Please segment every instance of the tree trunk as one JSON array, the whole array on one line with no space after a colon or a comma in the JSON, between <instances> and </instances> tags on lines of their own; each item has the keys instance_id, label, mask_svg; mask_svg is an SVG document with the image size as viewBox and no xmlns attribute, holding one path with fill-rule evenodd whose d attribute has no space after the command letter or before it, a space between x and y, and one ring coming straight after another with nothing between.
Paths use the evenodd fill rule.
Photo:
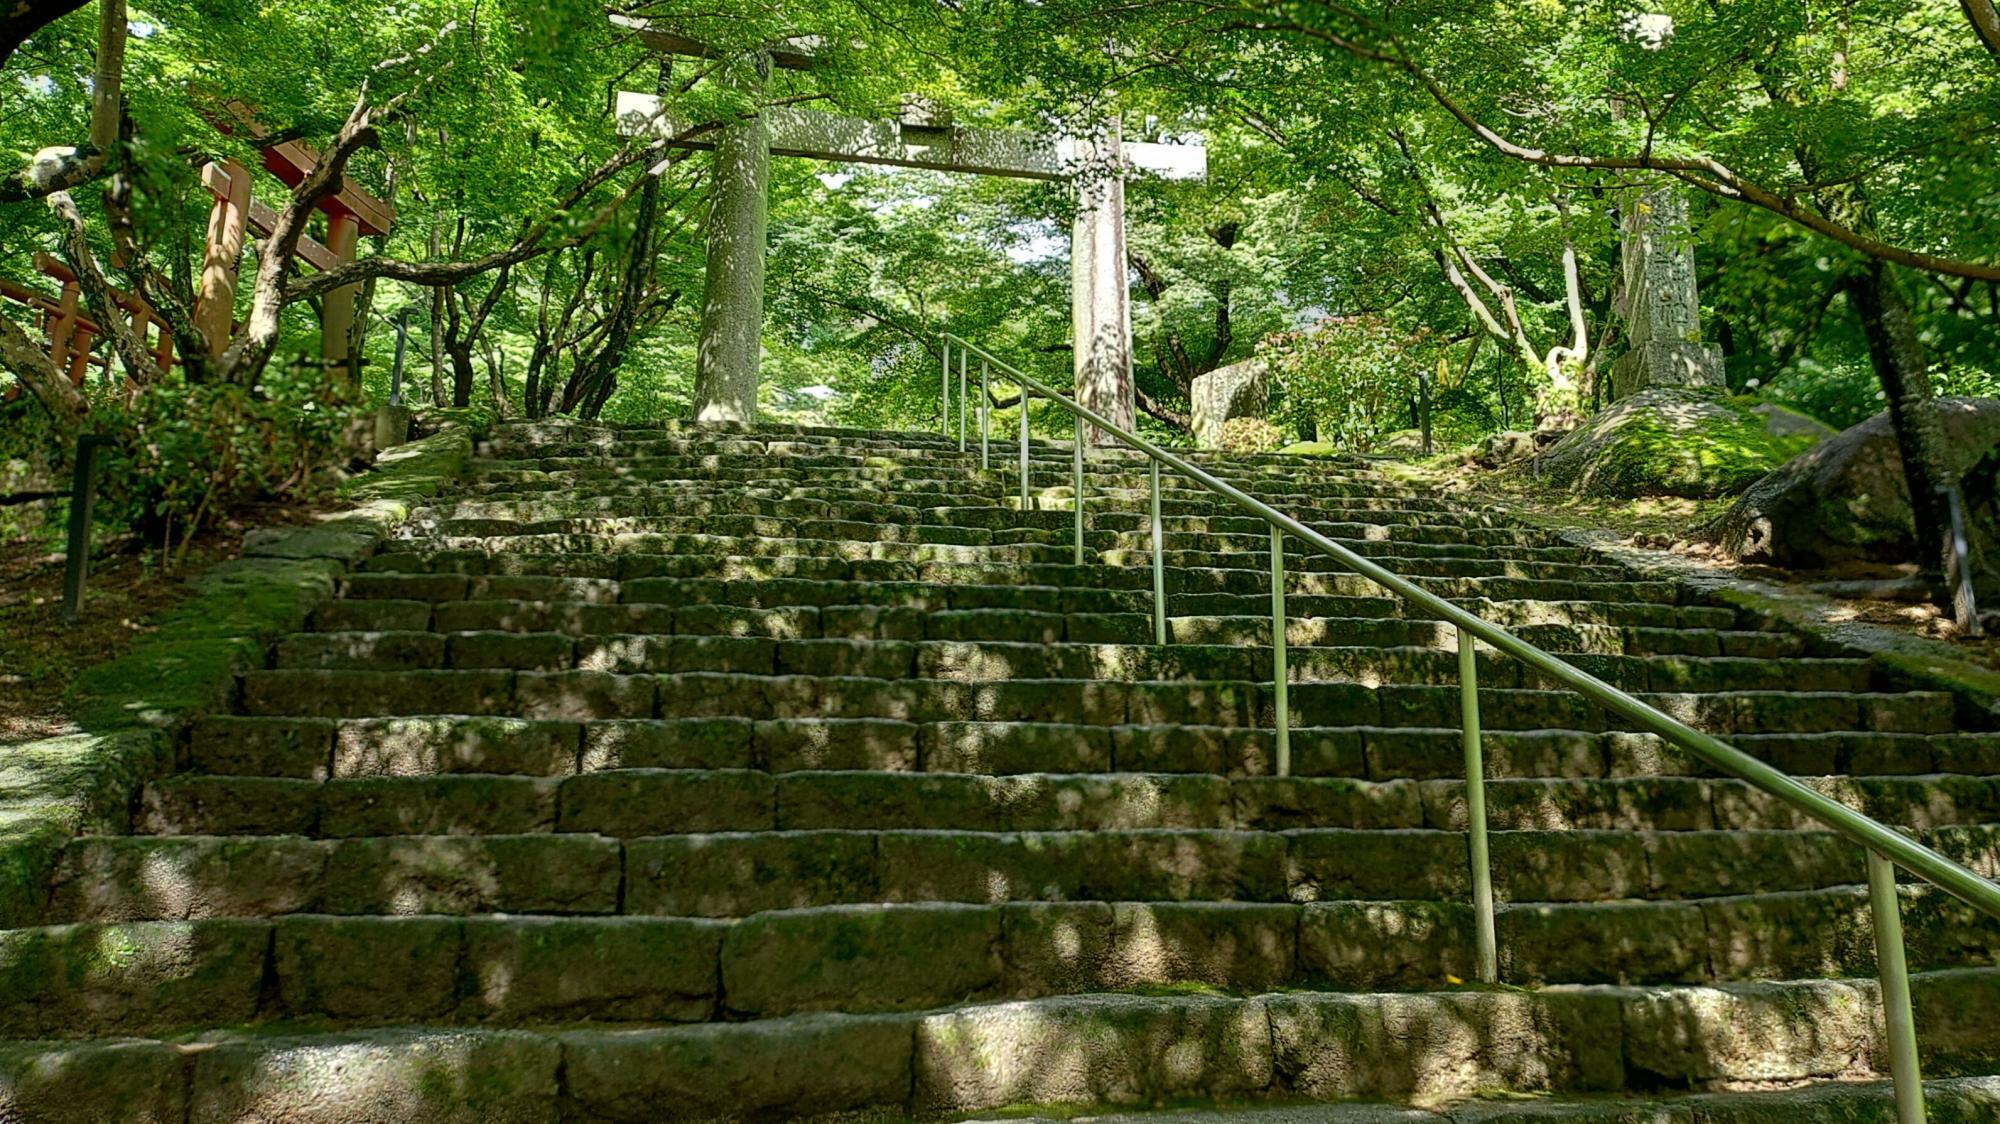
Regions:
<instances>
[{"instance_id":1,"label":"tree trunk","mask_svg":"<svg viewBox=\"0 0 2000 1124\"><path fill-rule=\"evenodd\" d=\"M1992 0L1961 0L1962 8L1982 42L1996 58L2000 60L2000 10Z\"/></svg>"},{"instance_id":2,"label":"tree trunk","mask_svg":"<svg viewBox=\"0 0 2000 1124\"><path fill-rule=\"evenodd\" d=\"M452 403L454 407L466 407L470 405L476 381L476 374L469 342L454 343L447 341L446 353L450 358L453 372Z\"/></svg>"},{"instance_id":3,"label":"tree trunk","mask_svg":"<svg viewBox=\"0 0 2000 1124\"><path fill-rule=\"evenodd\" d=\"M1944 439L1930 384L1927 361L1898 278L1885 263L1871 260L1848 279L1846 286L1868 345L1871 359L1886 396L1912 504L1919 563L1925 571L1955 580L1957 567L1949 527L1949 509L1940 491L1955 484L1944 453Z\"/></svg>"}]
</instances>

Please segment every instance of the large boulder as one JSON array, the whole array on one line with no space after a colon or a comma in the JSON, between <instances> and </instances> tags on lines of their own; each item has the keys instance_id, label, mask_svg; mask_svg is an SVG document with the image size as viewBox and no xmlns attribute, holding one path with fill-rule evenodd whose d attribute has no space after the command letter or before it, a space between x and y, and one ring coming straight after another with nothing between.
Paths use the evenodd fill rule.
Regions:
<instances>
[{"instance_id":1,"label":"large boulder","mask_svg":"<svg viewBox=\"0 0 2000 1124\"><path fill-rule=\"evenodd\" d=\"M1755 484L1711 528L1711 536L1733 557L1798 569L1822 569L1849 562L1907 562L1915 560L1914 520L1901 456L1889 416L1885 411L1826 441ZM1948 468L1964 478L1974 544L1990 559L2000 522L1992 473L1975 471L2000 445L2000 399L1948 398L1936 402L1944 434Z\"/></svg>"},{"instance_id":2,"label":"large boulder","mask_svg":"<svg viewBox=\"0 0 2000 1124\"><path fill-rule=\"evenodd\" d=\"M1604 409L1549 449L1540 462L1541 475L1552 483L1594 495L1614 497L1667 496L1710 498L1739 492L1817 442L1810 433L1779 433L1753 408L1714 388L1670 387L1638 392Z\"/></svg>"},{"instance_id":3,"label":"large boulder","mask_svg":"<svg viewBox=\"0 0 2000 1124\"><path fill-rule=\"evenodd\" d=\"M1191 421L1193 433L1198 449L1223 449L1225 423L1238 418L1263 418L1269 403L1269 386L1268 365L1263 358L1257 357L1210 371L1194 378L1191 388Z\"/></svg>"}]
</instances>

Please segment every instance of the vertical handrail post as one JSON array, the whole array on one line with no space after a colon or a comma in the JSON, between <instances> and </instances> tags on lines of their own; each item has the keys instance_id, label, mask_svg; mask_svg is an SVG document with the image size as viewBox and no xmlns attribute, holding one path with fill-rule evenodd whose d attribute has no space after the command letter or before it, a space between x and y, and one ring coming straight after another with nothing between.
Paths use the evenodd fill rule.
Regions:
<instances>
[{"instance_id":1,"label":"vertical handrail post","mask_svg":"<svg viewBox=\"0 0 2000 1124\"><path fill-rule=\"evenodd\" d=\"M1291 774L1289 730L1287 624L1283 531L1274 524L1270 529L1270 547L1272 606L1273 687L1275 714L1274 750L1276 776L1285 777Z\"/></svg>"},{"instance_id":2,"label":"vertical handrail post","mask_svg":"<svg viewBox=\"0 0 2000 1124\"><path fill-rule=\"evenodd\" d=\"M1489 984L1498 982L1497 947L1487 828L1483 747L1480 721L1475 638L1461 626L1457 631L1461 697L1469 851L1476 930L1477 979Z\"/></svg>"},{"instance_id":3,"label":"vertical handrail post","mask_svg":"<svg viewBox=\"0 0 2000 1124\"><path fill-rule=\"evenodd\" d=\"M1019 461L1020 475L1021 509L1025 512L1031 510L1030 479L1029 429L1029 412L1030 392L1024 383L1020 390Z\"/></svg>"},{"instance_id":4,"label":"vertical handrail post","mask_svg":"<svg viewBox=\"0 0 2000 1124\"><path fill-rule=\"evenodd\" d=\"M1895 866L1872 849L1866 853L1872 917L1892 1079L1899 1124L1925 1124L1926 1110L1920 1071L1898 894L1895 885Z\"/></svg>"},{"instance_id":5,"label":"vertical handrail post","mask_svg":"<svg viewBox=\"0 0 2000 1124\"><path fill-rule=\"evenodd\" d=\"M1084 457L1085 423L1081 413L1075 416L1075 442L1073 455L1074 561L1077 566L1084 565L1085 545L1084 477Z\"/></svg>"},{"instance_id":6,"label":"vertical handrail post","mask_svg":"<svg viewBox=\"0 0 2000 1124\"><path fill-rule=\"evenodd\" d=\"M1156 643L1163 646L1168 643L1167 606L1164 575L1161 471L1159 461L1149 459L1151 495L1150 502L1150 537L1152 560L1154 630Z\"/></svg>"},{"instance_id":7,"label":"vertical handrail post","mask_svg":"<svg viewBox=\"0 0 2000 1124\"><path fill-rule=\"evenodd\" d=\"M991 398L990 389L990 363L982 357L980 381L982 395L979 412L979 418L982 470L987 470L991 468L989 451Z\"/></svg>"},{"instance_id":8,"label":"vertical handrail post","mask_svg":"<svg viewBox=\"0 0 2000 1124\"><path fill-rule=\"evenodd\" d=\"M941 337L942 343L941 402L941 434L949 438L950 430L950 381L952 350L951 338L947 335Z\"/></svg>"},{"instance_id":9,"label":"vertical handrail post","mask_svg":"<svg viewBox=\"0 0 2000 1124\"><path fill-rule=\"evenodd\" d=\"M107 440L101 435L84 434L78 437L73 468L72 490L68 521L64 581L64 619L73 624L79 619L89 561L91 532L94 512L97 449Z\"/></svg>"},{"instance_id":10,"label":"vertical handrail post","mask_svg":"<svg viewBox=\"0 0 2000 1124\"><path fill-rule=\"evenodd\" d=\"M958 397L959 401L958 430L958 451L962 454L967 450L967 416L968 408L967 385L967 367L968 357L967 350L962 347L958 350Z\"/></svg>"}]
</instances>

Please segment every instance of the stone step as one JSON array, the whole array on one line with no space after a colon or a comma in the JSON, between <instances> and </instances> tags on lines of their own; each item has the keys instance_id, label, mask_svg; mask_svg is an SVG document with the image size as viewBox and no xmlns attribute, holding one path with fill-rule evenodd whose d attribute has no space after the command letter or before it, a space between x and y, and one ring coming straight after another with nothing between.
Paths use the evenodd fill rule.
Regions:
<instances>
[{"instance_id":1,"label":"stone step","mask_svg":"<svg viewBox=\"0 0 2000 1124\"><path fill-rule=\"evenodd\" d=\"M216 716L193 724L186 762L195 773L312 779L476 773L551 777L616 768L890 771L1002 776L1026 773L1162 773L1265 777L1272 774L1273 736L1269 730L1197 725L1100 727L1041 723L919 723L890 719L681 719L584 722L487 718L344 719ZM1799 776L2000 775L2000 734L1926 735L1839 731L1819 734L1735 735L1736 746ZM1488 732L1484 739L1489 776L1498 779L1626 779L1707 775L1710 771L1651 735L1537 730ZM1457 728L1295 727L1290 733L1295 775L1382 781L1463 777L1461 734Z\"/></svg>"},{"instance_id":2,"label":"stone step","mask_svg":"<svg viewBox=\"0 0 2000 1124\"><path fill-rule=\"evenodd\" d=\"M511 498L486 488L483 495L446 497L413 511L413 531L450 519L538 520L627 518L707 520L715 533L759 534L762 525L803 521L864 522L908 532L918 528L976 530L1011 536L1067 533L1073 529L1073 505L1066 502L1047 510L1021 510L1017 494L859 490L853 494L804 488L688 489L664 485L643 490L596 492L553 492L543 489ZM1555 536L1476 523L1468 528L1448 518L1435 521L1375 521L1376 511L1460 513L1451 508L1392 506L1386 501L1359 496L1338 500L1318 496L1287 510L1294 518L1316 527L1345 524L1362 526L1367 533L1343 537L1351 544L1404 542L1415 529L1457 530L1459 535L1437 545L1529 551L1548 560L1595 561L1600 557L1587 549L1562 544ZM1162 497L1163 544L1170 549L1196 549L1205 535L1224 536L1219 545L1252 550L1268 541L1268 526L1262 519L1191 496ZM1120 537L1113 545L1150 548L1150 498L1092 494L1086 498L1088 532ZM1489 542L1467 541L1467 531L1476 531Z\"/></svg>"},{"instance_id":3,"label":"stone step","mask_svg":"<svg viewBox=\"0 0 2000 1124\"><path fill-rule=\"evenodd\" d=\"M474 550L496 555L573 556L597 553L628 556L617 568L620 581L657 580L664 596L685 579L737 580L793 579L828 582L945 584L979 586L1050 586L1139 593L1149 608L1153 576L1149 565L1105 566L1042 561L996 562L998 547L983 561L916 560L885 557L854 557L835 551L821 555L728 553L744 540L721 540L709 552L680 535L667 545L636 535L611 537L593 544L574 541L588 536L538 536L439 540L455 551ZM1668 582L1572 581L1505 577L1416 577L1410 582L1444 599L1574 601L1677 606L1682 590ZM350 574L343 583L350 596L413 596L420 584L427 591L420 599L459 600L493 587L469 585L462 571L417 573L389 570ZM1254 568L1184 567L1165 571L1169 595L1270 594L1269 573ZM1334 569L1287 571L1287 595L1386 598L1386 592L1363 576ZM949 553L983 548L860 543L857 552ZM769 550L787 549L800 544L772 541ZM600 561L586 568L603 572L611 565ZM618 600L607 591L601 599Z\"/></svg>"},{"instance_id":4,"label":"stone step","mask_svg":"<svg viewBox=\"0 0 2000 1124\"><path fill-rule=\"evenodd\" d=\"M1137 596L1062 591L1051 587L977 587L950 591L911 583L898 587L858 587L848 583L774 582L770 583L680 582L678 605L692 608L681 622L666 601L614 604L601 599L629 593L592 578L476 578L467 591L528 594L528 598L479 598L440 603L411 598L357 597L330 602L316 611L311 623L318 632L541 632L588 638L587 623L635 629L618 635L731 635L742 625L765 635L772 622L785 622L782 637L857 640L1015 641L1024 637L1052 642L1151 644L1152 613L1130 609ZM1535 624L1515 628L1523 639L1553 653L1776 661L1805 654L1806 645L1797 634L1607 625ZM1386 603L1359 601L1338 606L1362 611L1357 615L1287 617L1286 641L1294 648L1369 646L1456 650L1456 630L1442 622L1382 616ZM1270 616L1169 616L1168 634L1171 645L1268 647ZM851 595L876 596L873 604L843 604L836 599ZM1113 612L1067 611L1087 603ZM629 595L648 596L640 578ZM1158 649L1161 659L1183 649ZM410 592L429 592L421 582Z\"/></svg>"},{"instance_id":5,"label":"stone step","mask_svg":"<svg viewBox=\"0 0 2000 1124\"><path fill-rule=\"evenodd\" d=\"M636 594L602 573L617 567L517 556L511 560L518 568L579 569L583 574L538 573L462 576L455 571L383 571L349 576L350 598L319 609L314 626L334 630L357 626L336 623L350 618L362 628L423 628L433 605L440 604L436 625L455 631L501 627L477 621L546 619L554 630L569 632L672 632L670 604L729 605L760 609L873 607L883 610L932 612L1006 609L1067 614L1127 614L1151 619L1151 594L1147 591L1029 585L942 585L912 581L864 582L783 577L682 579L628 578ZM1501 601L1461 597L1456 605L1527 635L1529 630L1591 627L1732 632L1688 654L1772 658L1807 654L1807 645L1796 633L1736 631L1733 610L1700 606L1572 601ZM1246 629L1268 628L1269 594L1169 594L1169 616L1236 616ZM1291 596L1287 598L1288 620L1399 617L1402 606L1391 597ZM394 601L397 608L379 611L354 604L359 601ZM662 600L616 602L634 597L656 597Z\"/></svg>"},{"instance_id":6,"label":"stone step","mask_svg":"<svg viewBox=\"0 0 2000 1124\"><path fill-rule=\"evenodd\" d=\"M923 481L903 481L889 487L806 482L740 487L726 481L703 485L668 480L651 482L643 489L617 487L556 490L541 486L488 480L416 510L412 532L427 529L437 519L597 518L660 519L715 518L725 527L752 520L852 521L904 527L929 526L1002 531L1073 530L1073 488L1050 488L1030 493L1030 505L1023 509L1017 489L966 489ZM1505 530L1460 507L1336 490L1329 494L1272 498L1289 503L1287 514L1309 526L1355 524L1371 528L1367 541L1385 541L1403 528L1453 528L1460 532ZM1170 534L1224 533L1243 539L1240 548L1254 548L1270 529L1264 519L1232 503L1196 491L1161 495L1163 531ZM1085 492L1086 526L1090 532L1150 533L1151 494L1109 489ZM1581 551L1544 533L1543 548Z\"/></svg>"},{"instance_id":7,"label":"stone step","mask_svg":"<svg viewBox=\"0 0 2000 1124\"><path fill-rule=\"evenodd\" d=\"M1309 829L1272 832L1184 829L1024 832L835 830L688 834L625 839L579 833L457 836L373 836L326 840L292 836L107 836L76 839L61 857L47 920L165 920L319 912L349 915L494 912L556 914L738 917L776 909L871 903L1055 901L1337 901L1402 899L1463 900L1469 895L1465 835L1448 831ZM1492 832L1493 876L1499 900L1517 902L1691 901L1709 897L1845 886L1863 877L1860 850L1830 834L1787 831L1575 832ZM1947 826L1916 834L1982 871L2000 869L2000 828Z\"/></svg>"},{"instance_id":8,"label":"stone step","mask_svg":"<svg viewBox=\"0 0 2000 1124\"><path fill-rule=\"evenodd\" d=\"M963 721L1061 723L1090 726L1199 724L1267 728L1272 720L1271 684L1251 681L1154 681L1034 679L971 681L700 672L624 675L599 671L417 670L410 671L256 670L242 675L242 708L248 715L344 718L442 715L503 716L563 720L733 717L772 719L825 717L898 719L913 722ZM1720 735L1854 731L1951 734L1953 697L1946 693L1721 691L1705 693L1646 693L1635 696L1696 728ZM1459 724L1459 687L1305 681L1290 687L1290 721L1301 726L1445 726ZM1482 687L1478 696L1486 729L1616 731L1625 724L1568 692Z\"/></svg>"},{"instance_id":9,"label":"stone step","mask_svg":"<svg viewBox=\"0 0 2000 1124\"><path fill-rule=\"evenodd\" d=\"M759 610L697 607L675 609L674 636L651 633L573 637L561 631L329 631L293 634L278 643L272 666L279 669L377 670L508 669L535 672L587 671L639 674L721 672L975 682L1015 679L1194 681L1247 680L1270 675L1274 660L1268 645L1178 644L1163 647L1142 642L1153 625L1148 617L1026 613L1009 610L946 611L915 620L877 612L827 613L819 609ZM1875 685L1874 665L1866 660L1604 655L1585 653L1566 656L1566 662L1626 691L1753 691L1866 692ZM1432 636L1430 646L1389 647L1363 636L1332 636L1329 644L1298 643L1287 650L1287 679L1293 683L1338 682L1457 684L1460 658ZM1497 652L1478 653L1478 682L1488 686L1560 689L1560 682Z\"/></svg>"},{"instance_id":10,"label":"stone step","mask_svg":"<svg viewBox=\"0 0 2000 1124\"><path fill-rule=\"evenodd\" d=\"M977 509L858 509L829 518L820 513L802 517L759 514L706 516L662 500L672 511L664 516L550 514L501 504L460 504L444 510L419 512L415 518L452 534L477 534L479 525L490 524L509 534L527 525L546 530L628 530L641 527L655 531L695 530L713 535L801 537L801 529L839 529L836 537L859 541L1073 545L1073 527L1060 513L1036 526L969 524L965 521L982 513ZM1454 560L1509 560L1551 564L1602 564L1592 553L1575 548L1445 540L1433 542L1407 537L1328 535L1347 550L1371 558L1407 558L1439 562ZM1203 552L1207 543L1263 558L1268 538L1263 533L1228 537L1242 539L1240 546L1218 541L1225 537L1196 529L1170 532L1162 538L1171 563L1190 552ZM1106 513L1094 517L1085 541L1094 548L1146 552L1150 565L1150 532L1144 529L1118 529L1115 524L1128 521ZM833 524L867 523L864 529L829 528ZM921 519L882 521L911 511ZM1320 564L1310 552L1295 559L1311 565Z\"/></svg>"},{"instance_id":11,"label":"stone step","mask_svg":"<svg viewBox=\"0 0 2000 1124\"><path fill-rule=\"evenodd\" d=\"M519 1026L580 1021L616 1024L776 1018L815 1011L866 1014L945 1008L968 1002L1170 988L1211 988L1242 995L1280 989L1370 993L1419 992L1474 973L1472 911L1455 903L1384 901L1298 904L1118 902L862 905L772 911L747 918L289 915L277 918L68 924L0 932L0 1025L14 1036L58 1038L173 1033L205 1025L298 1020L352 1026L400 1024ZM1867 976L1873 967L1865 894L1856 890L1710 900L1700 905L1639 903L1502 907L1496 914L1502 984L1727 985L1804 969L1818 976ZM1987 999L2000 999L1990 949L1970 945L1972 910L1912 895L1911 966L1919 971L1957 969L1956 982ZM1795 948L1767 950L1764 926L1820 922Z\"/></svg>"},{"instance_id":12,"label":"stone step","mask_svg":"<svg viewBox=\"0 0 2000 1124\"><path fill-rule=\"evenodd\" d=\"M1057 831L1175 828L1262 830L1306 828L1467 830L1463 781L1122 773L984 775L906 772L618 769L560 777L485 774L308 779L185 774L153 781L142 790L134 831L162 835L299 835L328 838L392 835L592 833L626 838L685 833L853 829L888 830ZM1684 777L1609 779L1498 779L1487 782L1487 823L1500 830L1812 830L1816 822L1774 797L1741 781ZM1804 783L1876 819L1910 829L2000 822L2000 777L1801 777Z\"/></svg>"},{"instance_id":13,"label":"stone step","mask_svg":"<svg viewBox=\"0 0 2000 1124\"><path fill-rule=\"evenodd\" d=\"M981 469L978 456L928 456L921 459L867 451L771 452L767 449L754 452L665 453L617 452L567 456L513 455L499 458L475 457L466 465L470 477L530 477L538 475L592 478L711 480L918 478L947 482L984 479L996 483L1014 482L1019 475L1018 448L1013 459L993 458L989 468ZM1221 464L1208 474L1245 491L1273 487L1302 489L1332 484L1357 484L1376 489L1390 487L1367 470L1336 466L1304 471L1256 471ZM1147 470L1139 459L1090 456L1085 457L1086 487L1100 479L1131 489L1148 487ZM1039 451L1031 449L1029 474L1069 481L1074 471L1071 449ZM1181 491L1205 487L1169 468L1162 473L1162 484Z\"/></svg>"},{"instance_id":14,"label":"stone step","mask_svg":"<svg viewBox=\"0 0 2000 1124\"><path fill-rule=\"evenodd\" d=\"M1251 996L1089 994L887 1015L808 1014L736 1023L538 1030L399 1027L363 1032L219 1034L192 1043L142 1038L86 1043L17 1043L0 1050L0 1086L9 1113L36 1120L179 1124L188 1120L262 1119L304 1124L415 1118L445 1124L544 1121L563 1116L632 1123L658 1121L663 1104L689 1120L753 1114L773 1119L862 1110L928 1117L1029 1105L1082 1109L1199 1100L1208 1103L1453 1102L1503 1088L1522 1094L1585 1094L1752 1083L1769 1091L1670 1098L1702 1114L1643 1117L1739 1124L1780 1119L1883 1120L1881 1085L1836 1084L1786 1090L1788 1083L1881 1076L1886 1067L1874 985L1857 979L1676 988L1559 987L1531 993L1442 989L1401 995L1280 993ZM1928 1066L1971 1069L1995 1063L1986 1020L1993 973L1958 971L1915 976L1918 1034ZM1532 1098L1408 1115L1348 1107L1335 1116L1252 1114L1242 1120L1368 1122L1635 1121ZM1940 1124L1990 1120L2000 1083L1967 1079L1931 1082Z\"/></svg>"}]
</instances>

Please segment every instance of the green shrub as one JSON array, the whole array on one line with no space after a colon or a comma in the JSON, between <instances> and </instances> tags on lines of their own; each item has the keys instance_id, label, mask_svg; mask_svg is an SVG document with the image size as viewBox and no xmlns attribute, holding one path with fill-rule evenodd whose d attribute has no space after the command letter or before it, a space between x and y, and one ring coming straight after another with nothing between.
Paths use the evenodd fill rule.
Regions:
<instances>
[{"instance_id":1,"label":"green shrub","mask_svg":"<svg viewBox=\"0 0 2000 1124\"><path fill-rule=\"evenodd\" d=\"M219 383L189 384L177 372L123 400L96 402L86 422L89 431L110 437L99 472L100 518L120 523L165 546L184 541L205 521L236 506L259 501L307 499L322 493L327 485L319 469L343 461L343 439L358 415L358 402L344 396L337 381L317 369L271 367L255 387Z\"/></svg>"}]
</instances>

